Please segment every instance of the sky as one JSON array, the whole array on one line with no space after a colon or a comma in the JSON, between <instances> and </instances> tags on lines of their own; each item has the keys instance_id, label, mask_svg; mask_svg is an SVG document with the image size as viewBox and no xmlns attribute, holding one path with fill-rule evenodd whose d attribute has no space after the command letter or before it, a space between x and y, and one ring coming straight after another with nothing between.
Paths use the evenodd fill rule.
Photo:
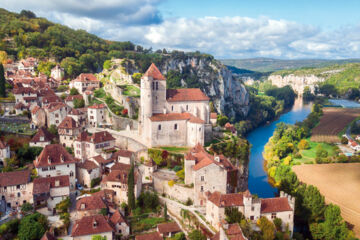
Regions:
<instances>
[{"instance_id":1,"label":"sky","mask_svg":"<svg viewBox=\"0 0 360 240\"><path fill-rule=\"evenodd\" d=\"M154 50L165 48L169 50L198 51L211 54L218 58L239 58L268 57L282 59L307 59L311 58L328 59L360 58L360 0L204 0L1 0L0 7L12 11L19 12L23 9L31 10L38 16L47 18L52 21L66 25L75 29L83 29L109 40L130 41Z\"/></svg>"}]
</instances>

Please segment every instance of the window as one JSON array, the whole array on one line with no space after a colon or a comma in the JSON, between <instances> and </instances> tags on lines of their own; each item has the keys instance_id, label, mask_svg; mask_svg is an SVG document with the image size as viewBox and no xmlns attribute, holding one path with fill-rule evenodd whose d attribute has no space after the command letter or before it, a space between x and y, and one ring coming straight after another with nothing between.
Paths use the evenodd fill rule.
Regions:
<instances>
[{"instance_id":1,"label":"window","mask_svg":"<svg viewBox=\"0 0 360 240\"><path fill-rule=\"evenodd\" d=\"M42 171L48 171L48 170L47 166L46 168L42 168Z\"/></svg>"},{"instance_id":2,"label":"window","mask_svg":"<svg viewBox=\"0 0 360 240\"><path fill-rule=\"evenodd\" d=\"M204 176L201 176L201 181L204 181Z\"/></svg>"},{"instance_id":3,"label":"window","mask_svg":"<svg viewBox=\"0 0 360 240\"><path fill-rule=\"evenodd\" d=\"M56 124L60 123L58 122L60 121L56 120Z\"/></svg>"},{"instance_id":4,"label":"window","mask_svg":"<svg viewBox=\"0 0 360 240\"><path fill-rule=\"evenodd\" d=\"M50 166L50 170L56 170L56 166Z\"/></svg>"},{"instance_id":5,"label":"window","mask_svg":"<svg viewBox=\"0 0 360 240\"><path fill-rule=\"evenodd\" d=\"M177 124L174 124L174 129L177 130L178 128Z\"/></svg>"},{"instance_id":6,"label":"window","mask_svg":"<svg viewBox=\"0 0 360 240\"><path fill-rule=\"evenodd\" d=\"M17 194L17 197L20 197L21 195L19 191Z\"/></svg>"},{"instance_id":7,"label":"window","mask_svg":"<svg viewBox=\"0 0 360 240\"><path fill-rule=\"evenodd\" d=\"M71 178L72 176L73 178L74 174L71 170L70 175Z\"/></svg>"},{"instance_id":8,"label":"window","mask_svg":"<svg viewBox=\"0 0 360 240\"><path fill-rule=\"evenodd\" d=\"M58 118L59 116L59 114L55 114L55 117Z\"/></svg>"},{"instance_id":9,"label":"window","mask_svg":"<svg viewBox=\"0 0 360 240\"><path fill-rule=\"evenodd\" d=\"M174 111L174 106L171 106L171 111Z\"/></svg>"},{"instance_id":10,"label":"window","mask_svg":"<svg viewBox=\"0 0 360 240\"><path fill-rule=\"evenodd\" d=\"M156 104L158 101L158 97L156 95L155 100Z\"/></svg>"},{"instance_id":11,"label":"window","mask_svg":"<svg viewBox=\"0 0 360 240\"><path fill-rule=\"evenodd\" d=\"M202 185L200 191L203 192L204 191L204 187Z\"/></svg>"},{"instance_id":12,"label":"window","mask_svg":"<svg viewBox=\"0 0 360 240\"><path fill-rule=\"evenodd\" d=\"M152 82L152 89L155 90L155 82Z\"/></svg>"},{"instance_id":13,"label":"window","mask_svg":"<svg viewBox=\"0 0 360 240\"><path fill-rule=\"evenodd\" d=\"M254 220L254 216L250 216L250 220Z\"/></svg>"},{"instance_id":14,"label":"window","mask_svg":"<svg viewBox=\"0 0 360 240\"><path fill-rule=\"evenodd\" d=\"M256 209L253 207L251 207L251 211L254 211Z\"/></svg>"},{"instance_id":15,"label":"window","mask_svg":"<svg viewBox=\"0 0 360 240\"><path fill-rule=\"evenodd\" d=\"M156 90L158 90L158 82L156 82Z\"/></svg>"},{"instance_id":16,"label":"window","mask_svg":"<svg viewBox=\"0 0 360 240\"><path fill-rule=\"evenodd\" d=\"M20 189L20 185L17 185L16 188L19 189Z\"/></svg>"},{"instance_id":17,"label":"window","mask_svg":"<svg viewBox=\"0 0 360 240\"><path fill-rule=\"evenodd\" d=\"M271 215L271 219L275 219L276 217L276 213L272 213Z\"/></svg>"},{"instance_id":18,"label":"window","mask_svg":"<svg viewBox=\"0 0 360 240\"><path fill-rule=\"evenodd\" d=\"M69 168L69 164L67 164L68 169Z\"/></svg>"},{"instance_id":19,"label":"window","mask_svg":"<svg viewBox=\"0 0 360 240\"><path fill-rule=\"evenodd\" d=\"M69 133L69 131L70 130L66 129L66 133Z\"/></svg>"},{"instance_id":20,"label":"window","mask_svg":"<svg viewBox=\"0 0 360 240\"><path fill-rule=\"evenodd\" d=\"M186 111L188 111L188 105L186 105Z\"/></svg>"},{"instance_id":21,"label":"window","mask_svg":"<svg viewBox=\"0 0 360 240\"><path fill-rule=\"evenodd\" d=\"M158 128L159 132L161 129L161 125L159 123Z\"/></svg>"},{"instance_id":22,"label":"window","mask_svg":"<svg viewBox=\"0 0 360 240\"><path fill-rule=\"evenodd\" d=\"M199 131L201 131L201 127L200 126Z\"/></svg>"}]
</instances>

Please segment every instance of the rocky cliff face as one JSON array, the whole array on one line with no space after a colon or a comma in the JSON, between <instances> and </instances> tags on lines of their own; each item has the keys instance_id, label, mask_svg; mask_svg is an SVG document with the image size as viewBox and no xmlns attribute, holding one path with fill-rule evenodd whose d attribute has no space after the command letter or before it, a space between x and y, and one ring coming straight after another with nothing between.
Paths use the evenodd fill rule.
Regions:
<instances>
[{"instance_id":1,"label":"rocky cliff face","mask_svg":"<svg viewBox=\"0 0 360 240\"><path fill-rule=\"evenodd\" d=\"M201 87L200 87L212 101L217 111L230 117L234 117L237 115L247 115L249 108L249 95L244 86L241 80L235 77L230 70L229 70L222 64L219 61L212 59L200 57L183 57L181 58L167 58L159 67L163 74L167 73L171 70L175 70L181 73L185 71L190 71L191 74L196 75ZM185 81L182 81L182 86L187 88Z\"/></svg>"},{"instance_id":2,"label":"rocky cliff face","mask_svg":"<svg viewBox=\"0 0 360 240\"><path fill-rule=\"evenodd\" d=\"M314 75L297 75L292 74L283 76L279 75L270 75L267 79L273 83L271 84L281 87L288 85L290 85L293 89L295 91L299 94L302 95L305 87L309 87L312 93L313 92L314 92L316 86L320 83L326 80L324 79L326 78L316 76Z\"/></svg>"}]
</instances>

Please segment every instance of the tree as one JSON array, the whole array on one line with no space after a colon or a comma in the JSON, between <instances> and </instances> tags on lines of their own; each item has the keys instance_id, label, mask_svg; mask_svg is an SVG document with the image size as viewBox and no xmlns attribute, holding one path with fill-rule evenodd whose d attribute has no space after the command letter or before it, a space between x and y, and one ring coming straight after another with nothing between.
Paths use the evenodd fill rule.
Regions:
<instances>
[{"instance_id":1,"label":"tree","mask_svg":"<svg viewBox=\"0 0 360 240\"><path fill-rule=\"evenodd\" d=\"M73 87L73 88L70 89L70 95L79 95L79 93L77 89Z\"/></svg>"},{"instance_id":2,"label":"tree","mask_svg":"<svg viewBox=\"0 0 360 240\"><path fill-rule=\"evenodd\" d=\"M74 99L74 108L83 108L85 106L85 102L84 99Z\"/></svg>"},{"instance_id":3,"label":"tree","mask_svg":"<svg viewBox=\"0 0 360 240\"><path fill-rule=\"evenodd\" d=\"M133 82L136 84L140 84L142 75L141 73L134 73L132 76Z\"/></svg>"},{"instance_id":4,"label":"tree","mask_svg":"<svg viewBox=\"0 0 360 240\"><path fill-rule=\"evenodd\" d=\"M309 149L310 146L309 145L308 141L304 139L300 140L300 141L298 145L298 148L302 150Z\"/></svg>"},{"instance_id":5,"label":"tree","mask_svg":"<svg viewBox=\"0 0 360 240\"><path fill-rule=\"evenodd\" d=\"M303 94L303 99L307 101L312 101L315 97L312 93L309 87L310 86L306 86L304 89Z\"/></svg>"},{"instance_id":6,"label":"tree","mask_svg":"<svg viewBox=\"0 0 360 240\"><path fill-rule=\"evenodd\" d=\"M132 164L128 174L128 205L130 209L130 210L134 210L136 206L135 207L135 202L134 185L134 164Z\"/></svg>"},{"instance_id":7,"label":"tree","mask_svg":"<svg viewBox=\"0 0 360 240\"><path fill-rule=\"evenodd\" d=\"M70 199L68 196L67 198L61 201L60 203L56 204L56 210L60 213L67 213L70 206Z\"/></svg>"},{"instance_id":8,"label":"tree","mask_svg":"<svg viewBox=\"0 0 360 240\"><path fill-rule=\"evenodd\" d=\"M56 125L53 124L49 126L51 127L48 128L48 131L52 134L57 136L58 135L58 131Z\"/></svg>"},{"instance_id":9,"label":"tree","mask_svg":"<svg viewBox=\"0 0 360 240\"><path fill-rule=\"evenodd\" d=\"M33 208L32 204L31 204L27 202L28 203L24 203L21 207L21 211L26 213L32 211L33 209Z\"/></svg>"},{"instance_id":10,"label":"tree","mask_svg":"<svg viewBox=\"0 0 360 240\"><path fill-rule=\"evenodd\" d=\"M167 222L168 217L167 210L167 205L165 202L164 209L164 218Z\"/></svg>"},{"instance_id":11,"label":"tree","mask_svg":"<svg viewBox=\"0 0 360 240\"><path fill-rule=\"evenodd\" d=\"M180 233L176 233L173 238L175 240L186 240L185 234L182 232L178 232Z\"/></svg>"},{"instance_id":12,"label":"tree","mask_svg":"<svg viewBox=\"0 0 360 240\"><path fill-rule=\"evenodd\" d=\"M4 72L4 68L2 63L0 63L0 97L1 97L5 98L6 96L6 82Z\"/></svg>"},{"instance_id":13,"label":"tree","mask_svg":"<svg viewBox=\"0 0 360 240\"><path fill-rule=\"evenodd\" d=\"M107 237L105 236L97 235L93 235L91 239L94 240L107 240Z\"/></svg>"},{"instance_id":14,"label":"tree","mask_svg":"<svg viewBox=\"0 0 360 240\"><path fill-rule=\"evenodd\" d=\"M189 240L206 240L206 236L203 234L202 233L200 230L194 230L188 234L188 236Z\"/></svg>"},{"instance_id":15,"label":"tree","mask_svg":"<svg viewBox=\"0 0 360 240\"><path fill-rule=\"evenodd\" d=\"M218 115L217 118L217 124L218 124L222 127L229 121L228 117L223 115Z\"/></svg>"},{"instance_id":16,"label":"tree","mask_svg":"<svg viewBox=\"0 0 360 240\"><path fill-rule=\"evenodd\" d=\"M258 221L258 225L261 231L262 235L262 239L267 240L273 240L275 237L275 225L265 217L261 217Z\"/></svg>"},{"instance_id":17,"label":"tree","mask_svg":"<svg viewBox=\"0 0 360 240\"><path fill-rule=\"evenodd\" d=\"M108 209L107 208L103 208L100 210L100 214L104 215L105 217L108 213Z\"/></svg>"},{"instance_id":18,"label":"tree","mask_svg":"<svg viewBox=\"0 0 360 240\"><path fill-rule=\"evenodd\" d=\"M345 144L344 145L348 144L348 139L346 137L342 137L341 140L341 144Z\"/></svg>"},{"instance_id":19,"label":"tree","mask_svg":"<svg viewBox=\"0 0 360 240\"><path fill-rule=\"evenodd\" d=\"M320 143L317 147L316 153L316 157L319 158L326 158L328 156L328 152L324 149L323 148L321 144Z\"/></svg>"},{"instance_id":20,"label":"tree","mask_svg":"<svg viewBox=\"0 0 360 240\"><path fill-rule=\"evenodd\" d=\"M39 213L33 213L35 214L28 215L24 217L21 221L19 226L18 237L21 240L34 240L41 239L48 227L47 218L43 215Z\"/></svg>"},{"instance_id":21,"label":"tree","mask_svg":"<svg viewBox=\"0 0 360 240\"><path fill-rule=\"evenodd\" d=\"M232 207L229 207L225 208L226 221L230 224L235 223L239 223L244 217L242 213L236 208Z\"/></svg>"},{"instance_id":22,"label":"tree","mask_svg":"<svg viewBox=\"0 0 360 240\"><path fill-rule=\"evenodd\" d=\"M110 69L111 67L111 60L106 60L103 65L103 68L106 69Z\"/></svg>"},{"instance_id":23,"label":"tree","mask_svg":"<svg viewBox=\"0 0 360 240\"><path fill-rule=\"evenodd\" d=\"M299 189L298 194L302 195L302 201L301 208L302 206L302 211L304 214L304 219L308 219L309 222L314 221L315 221L322 218L325 208L325 204L324 197L322 196L317 188L311 185L305 187L304 190L300 190Z\"/></svg>"},{"instance_id":24,"label":"tree","mask_svg":"<svg viewBox=\"0 0 360 240\"><path fill-rule=\"evenodd\" d=\"M32 11L26 10L22 10L20 13L21 18L22 17L25 17L30 19L32 18L36 18L35 12L34 14Z\"/></svg>"}]
</instances>

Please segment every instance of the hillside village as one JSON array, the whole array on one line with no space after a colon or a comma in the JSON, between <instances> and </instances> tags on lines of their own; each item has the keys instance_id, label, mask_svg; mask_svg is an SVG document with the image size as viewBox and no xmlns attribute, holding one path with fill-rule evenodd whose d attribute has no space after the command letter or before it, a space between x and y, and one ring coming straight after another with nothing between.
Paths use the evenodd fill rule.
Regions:
<instances>
[{"instance_id":1,"label":"hillside village","mask_svg":"<svg viewBox=\"0 0 360 240\"><path fill-rule=\"evenodd\" d=\"M0 165L9 171L0 172L1 223L27 217L31 212L37 212L47 217L48 227L41 239L91 239L95 236L101 236L108 240L133 238L137 240L184 239L196 231L210 239L248 239L239 224L231 222L231 212L243 216L252 231L260 231L259 222L267 220L276 223L280 230L291 236L294 230L295 198L282 192L279 197L263 199L251 194L247 188L247 179L243 179L246 159L235 159L225 156L222 151L216 151L210 143L220 139L228 141L236 137L236 129L228 122L219 124L222 118L211 106L210 98L198 88L168 89L166 79L155 64L151 64L138 83L132 80L132 75L124 75L122 80L128 84L126 89L110 80L106 81L97 75L89 73L82 73L64 85L64 70L57 64L48 76L37 72L38 59L28 58L15 62L9 62L5 66L5 75L13 100L0 105L3 115L0 121L3 126L16 122L22 123L14 128L5 130L17 134L30 133L29 148L38 149L39 154L32 159L27 159L29 163L20 169L11 163L16 154L7 138L0 140ZM139 91L139 96L126 94L127 87Z\"/></svg>"}]
</instances>

